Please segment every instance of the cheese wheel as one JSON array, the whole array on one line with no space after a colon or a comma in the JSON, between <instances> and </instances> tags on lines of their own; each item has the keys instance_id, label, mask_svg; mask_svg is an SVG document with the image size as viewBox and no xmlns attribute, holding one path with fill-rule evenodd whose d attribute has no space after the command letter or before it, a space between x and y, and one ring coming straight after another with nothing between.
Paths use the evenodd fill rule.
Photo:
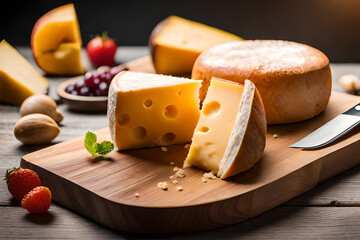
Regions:
<instances>
[{"instance_id":1,"label":"cheese wheel","mask_svg":"<svg viewBox=\"0 0 360 240\"><path fill-rule=\"evenodd\" d=\"M296 122L308 119L317 115L325 109L328 103L331 92L331 72L328 59L321 51L306 45L289 41L271 40L252 40L250 41L237 41L218 45L204 52L197 58L192 71L192 78L204 80L200 92L200 98L202 102L205 97L209 83L212 77L222 78L242 83L247 79L251 80L255 84L261 95L265 107L267 124L278 124Z\"/></svg>"}]
</instances>

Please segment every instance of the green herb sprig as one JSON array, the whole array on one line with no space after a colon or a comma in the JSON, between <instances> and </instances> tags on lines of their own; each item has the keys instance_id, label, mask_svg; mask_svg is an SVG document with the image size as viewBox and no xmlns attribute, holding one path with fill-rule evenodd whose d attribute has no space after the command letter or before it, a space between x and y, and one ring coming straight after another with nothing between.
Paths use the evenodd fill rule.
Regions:
<instances>
[{"instance_id":1,"label":"green herb sprig","mask_svg":"<svg viewBox=\"0 0 360 240\"><path fill-rule=\"evenodd\" d=\"M92 156L105 155L111 152L114 148L114 144L110 141L104 141L101 143L97 143L97 138L96 134L89 131L88 131L85 136L84 145L86 149Z\"/></svg>"}]
</instances>

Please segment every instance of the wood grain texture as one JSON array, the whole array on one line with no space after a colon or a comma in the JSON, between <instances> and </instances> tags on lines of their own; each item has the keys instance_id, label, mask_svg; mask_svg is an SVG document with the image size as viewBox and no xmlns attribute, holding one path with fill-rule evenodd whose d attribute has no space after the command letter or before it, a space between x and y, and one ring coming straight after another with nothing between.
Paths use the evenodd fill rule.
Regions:
<instances>
[{"instance_id":1,"label":"wood grain texture","mask_svg":"<svg viewBox=\"0 0 360 240\"><path fill-rule=\"evenodd\" d=\"M216 228L239 222L260 214L293 198L313 188L318 182L329 178L359 163L360 132L359 128L328 147L319 150L305 151L287 148L292 143L297 141L342 112L359 102L359 97L333 92L330 103L325 112L313 119L299 123L269 127L265 152L261 161L248 171L224 181L217 179L204 184L201 180L203 171L193 168L185 169L186 178L177 179L179 183L175 185L169 181L169 177L174 174L173 167L182 165L188 151L181 145L168 147L168 152L163 152L158 148L150 148L130 151L112 152L107 156L111 159L95 163L83 147L83 137L78 137L22 157L21 166L36 170L45 179L41 179L53 190L53 196L56 201L71 209L112 228L123 231L142 233L172 233L194 231ZM97 130L99 141L110 139L108 128ZM169 191L162 191L155 185L166 180L169 185ZM142 59L136 71L140 70L148 60ZM182 186L184 191L176 191L176 186ZM344 156L346 161L335 161ZM279 138L273 138L273 134L278 134ZM139 193L140 197L136 198L134 193ZM176 162L173 166L169 162Z\"/></svg>"}]
</instances>

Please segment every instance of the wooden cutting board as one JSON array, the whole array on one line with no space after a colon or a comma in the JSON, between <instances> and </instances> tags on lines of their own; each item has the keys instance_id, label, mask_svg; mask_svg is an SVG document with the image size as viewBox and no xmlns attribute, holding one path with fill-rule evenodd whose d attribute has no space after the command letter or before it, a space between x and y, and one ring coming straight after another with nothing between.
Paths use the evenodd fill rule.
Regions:
<instances>
[{"instance_id":1,"label":"wooden cutting board","mask_svg":"<svg viewBox=\"0 0 360 240\"><path fill-rule=\"evenodd\" d=\"M44 185L51 189L55 201L74 211L113 229L130 232L162 234L204 230L216 228L240 222L260 214L293 198L309 190L319 183L360 163L360 131L359 127L329 146L318 150L303 150L287 148L289 145L299 140L334 117L360 102L360 97L333 92L328 106L324 112L315 118L295 124L269 126L264 157L251 169L226 180L210 180L206 183L202 182L203 171L195 168L185 168L185 178L176 178L177 184L172 183L169 178L174 174L173 167L181 167L188 150L182 145L168 147L166 153L159 148L114 152L108 154L109 159L95 162L83 146L84 135L23 156L20 166L32 169L39 173ZM150 72L154 71L149 58L145 57L129 64L130 70ZM108 128L96 130L99 140L110 140ZM170 187L165 191L158 188L156 183L166 181ZM177 191L176 186L181 186L184 191ZM273 138L274 133L279 138ZM139 197L134 196L139 192Z\"/></svg>"}]
</instances>

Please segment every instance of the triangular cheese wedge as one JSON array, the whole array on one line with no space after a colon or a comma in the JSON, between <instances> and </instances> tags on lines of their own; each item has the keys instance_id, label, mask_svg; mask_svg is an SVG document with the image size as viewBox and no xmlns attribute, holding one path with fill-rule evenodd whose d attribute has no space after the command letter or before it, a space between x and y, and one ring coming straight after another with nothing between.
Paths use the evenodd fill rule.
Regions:
<instances>
[{"instance_id":1,"label":"triangular cheese wedge","mask_svg":"<svg viewBox=\"0 0 360 240\"><path fill-rule=\"evenodd\" d=\"M8 43L4 39L0 43L0 102L4 102L20 106L25 99L30 96L36 94L46 94L48 87L48 80L38 73L34 67Z\"/></svg>"},{"instance_id":2,"label":"triangular cheese wedge","mask_svg":"<svg viewBox=\"0 0 360 240\"><path fill-rule=\"evenodd\" d=\"M237 36L219 29L196 22L184 19L177 16L170 16L158 24L151 33L149 40L149 46L155 68L158 73L170 75L176 75L187 74L191 72L194 63L197 57L205 50L218 44L233 41L239 41L244 39Z\"/></svg>"},{"instance_id":3,"label":"triangular cheese wedge","mask_svg":"<svg viewBox=\"0 0 360 240\"><path fill-rule=\"evenodd\" d=\"M80 30L78 21L74 6L74 4L66 4L50 11L40 17L34 26L31 36L31 45L35 61L41 69L50 74L65 75L83 74L84 70L81 61L81 49L82 43Z\"/></svg>"},{"instance_id":4,"label":"triangular cheese wedge","mask_svg":"<svg viewBox=\"0 0 360 240\"><path fill-rule=\"evenodd\" d=\"M267 127L264 106L259 93L256 89L254 84L250 80L245 80L245 85L238 112L237 113L235 121L225 152L221 161L219 164L219 170L217 174L222 179L232 176L238 173L249 169L257 162L258 162L263 154L265 148Z\"/></svg>"},{"instance_id":5,"label":"triangular cheese wedge","mask_svg":"<svg viewBox=\"0 0 360 240\"><path fill-rule=\"evenodd\" d=\"M121 150L157 146L165 146L183 143L191 141L194 129L198 121L200 113L199 108L199 101L198 92L202 81L154 74L140 73L124 71L115 76L111 84L109 90L108 111L109 125L111 136L116 148Z\"/></svg>"},{"instance_id":6,"label":"triangular cheese wedge","mask_svg":"<svg viewBox=\"0 0 360 240\"><path fill-rule=\"evenodd\" d=\"M261 157L265 147L266 133L266 121L264 107L260 95L256 89L254 84L248 80L245 81L245 85L236 84L225 80L213 78L204 101L200 118L195 130L189 152L184 164L198 167L205 170L210 170L217 174L220 178L225 178L246 170L255 164Z\"/></svg>"}]
</instances>

